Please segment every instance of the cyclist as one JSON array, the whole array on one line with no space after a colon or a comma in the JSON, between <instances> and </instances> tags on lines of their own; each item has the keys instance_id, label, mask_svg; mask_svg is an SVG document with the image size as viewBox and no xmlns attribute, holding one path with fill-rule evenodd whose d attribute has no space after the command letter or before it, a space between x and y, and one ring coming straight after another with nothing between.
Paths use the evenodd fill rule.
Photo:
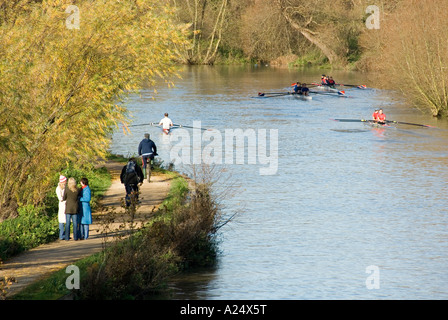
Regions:
<instances>
[{"instance_id":1,"label":"cyclist","mask_svg":"<svg viewBox=\"0 0 448 320\"><path fill-rule=\"evenodd\" d=\"M142 158L142 164L143 174L145 178L149 173L148 180L149 183L150 174L150 170L153 169L152 166L152 162L154 158L157 154L157 148L154 142L150 139L150 135L148 133L144 133L144 138L140 143L138 147L138 153Z\"/></svg>"},{"instance_id":2,"label":"cyclist","mask_svg":"<svg viewBox=\"0 0 448 320\"><path fill-rule=\"evenodd\" d=\"M128 162L122 169L120 176L121 183L125 184L126 196L126 207L130 206L132 202L133 196L135 200L138 201L139 184L143 182L144 177L142 171L136 163L135 158L130 158Z\"/></svg>"}]
</instances>

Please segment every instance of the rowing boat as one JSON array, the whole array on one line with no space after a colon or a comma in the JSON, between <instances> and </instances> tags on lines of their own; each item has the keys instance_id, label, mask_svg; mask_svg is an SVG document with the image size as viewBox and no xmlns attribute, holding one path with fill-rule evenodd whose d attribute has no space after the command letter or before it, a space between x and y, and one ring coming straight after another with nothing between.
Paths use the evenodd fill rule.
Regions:
<instances>
[{"instance_id":1,"label":"rowing boat","mask_svg":"<svg viewBox=\"0 0 448 320\"><path fill-rule=\"evenodd\" d=\"M372 120L366 120L365 123L366 124L374 128L382 128L393 127L391 126L386 123L382 124L374 121Z\"/></svg>"},{"instance_id":2,"label":"rowing boat","mask_svg":"<svg viewBox=\"0 0 448 320\"><path fill-rule=\"evenodd\" d=\"M304 95L294 94L293 96L297 99L303 100L306 101L312 100L312 96L308 95Z\"/></svg>"},{"instance_id":3,"label":"rowing boat","mask_svg":"<svg viewBox=\"0 0 448 320\"><path fill-rule=\"evenodd\" d=\"M386 123L391 121L388 121L384 124L379 123L373 120L359 119L361 120L355 119L332 119L333 121L344 122L364 122L365 124L375 128L381 128L394 127L388 124Z\"/></svg>"},{"instance_id":4,"label":"rowing boat","mask_svg":"<svg viewBox=\"0 0 448 320\"><path fill-rule=\"evenodd\" d=\"M312 88L314 90L315 89L323 91L335 92L338 93L339 91L339 90L329 86L319 85L317 86L316 86Z\"/></svg>"},{"instance_id":5,"label":"rowing boat","mask_svg":"<svg viewBox=\"0 0 448 320\"><path fill-rule=\"evenodd\" d=\"M430 128L436 128L436 127L429 125L413 123L397 121L393 120L385 120L386 124L379 124L376 122L372 120L358 119L332 119L330 120L341 122L361 122L370 123L373 125L375 125L383 127L395 127L387 124L399 124L416 126Z\"/></svg>"}]
</instances>

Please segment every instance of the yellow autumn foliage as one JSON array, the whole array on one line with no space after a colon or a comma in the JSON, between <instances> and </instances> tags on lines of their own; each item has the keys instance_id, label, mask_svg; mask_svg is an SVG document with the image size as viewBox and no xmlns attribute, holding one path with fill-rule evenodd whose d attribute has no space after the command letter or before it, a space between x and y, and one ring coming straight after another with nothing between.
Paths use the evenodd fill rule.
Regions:
<instances>
[{"instance_id":1,"label":"yellow autumn foliage","mask_svg":"<svg viewBox=\"0 0 448 320\"><path fill-rule=\"evenodd\" d=\"M76 1L76 10L70 11L66 1L44 0L40 2L0 0L0 210L23 204L36 204L41 200L60 170L71 160L81 167L104 155L108 147L111 133L118 123L125 121L128 115L122 99L127 95L136 91L145 83L153 86L159 77L166 81L177 72L173 62L177 57L176 47L186 45L182 29L172 22L173 10L157 0L134 1L130 0L112 1L108 0Z\"/></svg>"}]
</instances>

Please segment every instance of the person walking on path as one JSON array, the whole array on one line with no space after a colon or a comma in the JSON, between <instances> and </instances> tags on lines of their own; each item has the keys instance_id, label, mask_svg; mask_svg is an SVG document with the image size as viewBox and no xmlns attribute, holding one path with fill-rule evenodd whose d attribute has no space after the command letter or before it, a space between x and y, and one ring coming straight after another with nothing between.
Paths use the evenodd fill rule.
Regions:
<instances>
[{"instance_id":1,"label":"person walking on path","mask_svg":"<svg viewBox=\"0 0 448 320\"><path fill-rule=\"evenodd\" d=\"M130 207L132 195L134 195L134 199L137 200L138 198L138 190L139 192L138 186L142 183L144 178L142 170L137 164L134 158L130 158L127 164L123 166L122 171L120 175L120 181L125 185L126 197L125 196L126 207Z\"/></svg>"},{"instance_id":2,"label":"person walking on path","mask_svg":"<svg viewBox=\"0 0 448 320\"><path fill-rule=\"evenodd\" d=\"M65 213L66 207L66 202L67 201L63 200L66 186L67 179L65 176L61 175L59 179L59 181L58 185L56 189L56 194L59 202L58 203L58 211L59 233L59 239L62 240L65 238L65 231L66 217Z\"/></svg>"},{"instance_id":3,"label":"person walking on path","mask_svg":"<svg viewBox=\"0 0 448 320\"><path fill-rule=\"evenodd\" d=\"M65 213L66 215L65 236L65 241L69 241L70 231L71 220L73 223L73 237L76 242L79 238L78 218L79 204L79 199L80 191L77 186L76 180L72 177L68 179L67 187L64 194L64 198L63 198L66 202L66 209Z\"/></svg>"},{"instance_id":4,"label":"person walking on path","mask_svg":"<svg viewBox=\"0 0 448 320\"><path fill-rule=\"evenodd\" d=\"M81 182L81 195L79 199L80 203L80 210L81 220L80 231L81 239L87 240L89 236L89 227L92 222L92 216L90 204L91 198L91 192L87 178L82 178L80 182Z\"/></svg>"}]
</instances>

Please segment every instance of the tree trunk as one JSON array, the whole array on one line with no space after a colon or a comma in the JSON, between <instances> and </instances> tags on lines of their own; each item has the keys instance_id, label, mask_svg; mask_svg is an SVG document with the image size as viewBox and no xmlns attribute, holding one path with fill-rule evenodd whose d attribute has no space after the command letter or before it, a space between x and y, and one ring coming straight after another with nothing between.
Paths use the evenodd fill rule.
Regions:
<instances>
[{"instance_id":1,"label":"tree trunk","mask_svg":"<svg viewBox=\"0 0 448 320\"><path fill-rule=\"evenodd\" d=\"M227 0L223 0L219 11L216 20L213 31L211 37L208 49L206 55L204 59L204 63L209 64L216 58L216 54L222 37L222 31L223 23L225 19L225 13L227 4ZM213 53L212 50L213 46L216 33L217 35L217 39L215 47Z\"/></svg>"},{"instance_id":2,"label":"tree trunk","mask_svg":"<svg viewBox=\"0 0 448 320\"><path fill-rule=\"evenodd\" d=\"M322 52L328 59L331 65L339 60L340 60L337 54L330 48L321 41L316 37L314 32L302 26L297 23L290 17L286 11L285 7L283 5L281 0L276 0L278 6L283 16L291 27L303 35L306 39L319 48Z\"/></svg>"}]
</instances>

